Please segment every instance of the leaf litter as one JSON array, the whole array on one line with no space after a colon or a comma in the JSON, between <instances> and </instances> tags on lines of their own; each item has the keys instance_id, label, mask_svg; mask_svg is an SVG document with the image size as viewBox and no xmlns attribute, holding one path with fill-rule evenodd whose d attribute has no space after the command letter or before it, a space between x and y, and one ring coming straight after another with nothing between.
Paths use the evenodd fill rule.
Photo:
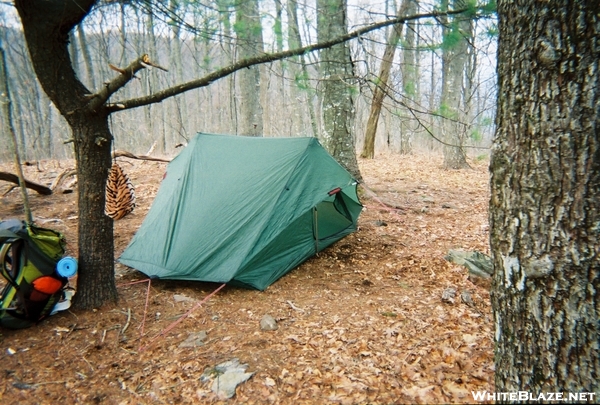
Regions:
<instances>
[{"instance_id":1,"label":"leaf litter","mask_svg":"<svg viewBox=\"0 0 600 405\"><path fill-rule=\"evenodd\" d=\"M153 280L145 318L146 283L128 285L144 276L117 263L116 273L120 302L90 311L66 310L27 330L0 330L0 360L3 365L0 398L3 404L56 403L61 401L118 404L226 402L296 404L472 403L472 391L493 391L493 330L488 285L472 283L465 268L444 259L450 249L489 253L487 220L488 202L488 161L471 162L473 170L449 171L441 169L441 155L382 155L373 160L359 160L367 189L360 193L365 208L359 220L359 230L315 256L262 292L226 287L157 340L149 342L219 286L213 284ZM138 205L132 214L115 223L115 257L122 252L144 218L157 191L165 169L163 162L128 162L123 166L136 188ZM52 221L52 227L67 235L69 255L77 255L77 220L75 194L30 195L32 209L38 221ZM226 400L211 390L212 382L202 376L205 371L237 358L253 377L237 386L234 399ZM38 166L25 166L26 178L50 184L55 174L73 166L73 162L42 161ZM0 183L1 218L22 217L22 204L18 191L7 192ZM276 321L277 330L261 330L260 322L267 314ZM456 291L453 300L442 300L444 291Z\"/></svg>"}]
</instances>

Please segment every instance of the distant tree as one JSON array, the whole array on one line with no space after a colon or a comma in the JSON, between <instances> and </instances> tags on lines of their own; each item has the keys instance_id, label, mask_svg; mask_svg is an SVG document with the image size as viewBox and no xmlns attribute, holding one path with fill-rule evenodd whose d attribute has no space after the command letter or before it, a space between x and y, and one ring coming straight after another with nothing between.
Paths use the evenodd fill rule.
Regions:
<instances>
[{"instance_id":1,"label":"distant tree","mask_svg":"<svg viewBox=\"0 0 600 405\"><path fill-rule=\"evenodd\" d=\"M92 88L96 88L96 77L94 74L93 64L92 60L91 53L88 46L87 36L84 29L82 24L77 26L77 36L79 40L79 49L81 49L82 56L85 67L85 71L87 75L87 82ZM72 49L76 49L74 40L72 44L73 45Z\"/></svg>"},{"instance_id":2,"label":"distant tree","mask_svg":"<svg viewBox=\"0 0 600 405\"><path fill-rule=\"evenodd\" d=\"M441 17L444 24L442 50L442 86L440 112L444 118L441 126L444 140L446 144L443 149L444 161L444 167L450 169L459 169L468 167L464 146L466 130L464 123L465 117L463 113L464 101L464 83L465 69L467 65L468 49L468 35L471 31L472 19L461 16L454 17ZM452 0L453 9L461 8L465 5L465 0ZM448 10L448 0L442 0L442 10Z\"/></svg>"},{"instance_id":3,"label":"distant tree","mask_svg":"<svg viewBox=\"0 0 600 405\"><path fill-rule=\"evenodd\" d=\"M406 32L404 38L404 48L401 57L401 62L400 69L402 81L402 89L404 98L405 110L415 110L419 104L418 100L420 96L419 81L419 62L417 49L418 47L417 43L419 39L417 35L417 21L409 21L406 25ZM400 124L398 140L396 147L398 152L402 154L407 154L412 151L415 128L414 124L411 120L403 119ZM408 9L405 15L411 15L416 14L419 6L418 0L408 0ZM412 111L408 111L408 117Z\"/></svg>"},{"instance_id":4,"label":"distant tree","mask_svg":"<svg viewBox=\"0 0 600 405\"><path fill-rule=\"evenodd\" d=\"M491 161L490 237L494 268L492 299L495 324L495 388L497 392L527 391L537 399L539 394L551 392L596 393L596 402L600 393L600 94L600 7L597 1L577 1L499 0L498 5L499 28L497 128Z\"/></svg>"},{"instance_id":5,"label":"distant tree","mask_svg":"<svg viewBox=\"0 0 600 405\"><path fill-rule=\"evenodd\" d=\"M238 129L237 133L241 135L263 136L263 111L261 103L261 82L259 66L253 66L236 73L239 83L239 103L240 109ZM236 2L236 21L234 25L237 41L238 60L242 60L263 54L263 42L262 27L260 18L258 0L245 0Z\"/></svg>"},{"instance_id":6,"label":"distant tree","mask_svg":"<svg viewBox=\"0 0 600 405\"><path fill-rule=\"evenodd\" d=\"M215 0L218 8L220 26L222 31L221 47L223 51L224 64L230 65L234 63L233 29L230 18L235 13L229 8L230 0ZM234 75L231 75L226 78L229 100L229 104L225 116L228 119L233 122L236 121L237 116L236 99L235 95L236 95ZM212 106L213 94L209 93L208 96L208 101ZM208 62L210 59L207 54L206 59ZM208 40L205 46L208 50ZM212 109L208 110L212 113Z\"/></svg>"},{"instance_id":7,"label":"distant tree","mask_svg":"<svg viewBox=\"0 0 600 405\"><path fill-rule=\"evenodd\" d=\"M170 54L170 66L175 66L176 79L178 83L184 82L183 63L180 62L184 59L182 51L181 24L183 23L176 16L183 14L183 16L187 12L180 3L180 0L170 0L169 7L170 18L169 25L173 34L172 40L173 48ZM173 110L172 115L177 118L177 133L186 133L184 123L185 117L189 117L188 104L184 101L177 99L175 107ZM165 152L167 149L167 144L166 136L163 136L163 144L162 148Z\"/></svg>"},{"instance_id":8,"label":"distant tree","mask_svg":"<svg viewBox=\"0 0 600 405\"><path fill-rule=\"evenodd\" d=\"M375 150L375 139L384 98L388 90L388 84L390 73L394 58L402 33L403 24L401 23L393 27L390 32L380 66L379 73L376 79L374 88L369 117L365 131L365 139L361 156L363 158L373 158ZM410 0L404 0L400 9L398 15L403 16L407 13Z\"/></svg>"},{"instance_id":9,"label":"distant tree","mask_svg":"<svg viewBox=\"0 0 600 405\"><path fill-rule=\"evenodd\" d=\"M298 129L296 133L308 136L318 136L319 133L313 100L314 98L314 91L313 87L308 85L308 80L310 76L308 70L306 56L304 54L290 58L291 62L289 71L293 78L294 82L290 90L290 98L295 97L305 102L309 117L310 125L310 130L307 128L303 128L303 120L300 111L294 111L292 119L292 127ZM287 0L288 33L287 37L290 50L302 47L302 43L298 18L298 2L295 0Z\"/></svg>"},{"instance_id":10,"label":"distant tree","mask_svg":"<svg viewBox=\"0 0 600 405\"><path fill-rule=\"evenodd\" d=\"M353 98L355 91L354 68L348 45L344 43L339 44L322 50L320 63L322 104L322 132L321 136L328 151L358 180L362 180L357 161L354 132L354 107ZM342 36L347 33L347 5L346 0L317 0L317 20L318 42L324 42Z\"/></svg>"}]
</instances>

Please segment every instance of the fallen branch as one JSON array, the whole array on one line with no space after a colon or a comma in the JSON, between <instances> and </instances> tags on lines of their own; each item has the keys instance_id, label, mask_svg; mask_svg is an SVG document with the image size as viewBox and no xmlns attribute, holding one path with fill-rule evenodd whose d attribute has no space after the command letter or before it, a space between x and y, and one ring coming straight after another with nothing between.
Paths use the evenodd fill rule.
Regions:
<instances>
[{"instance_id":1,"label":"fallen branch","mask_svg":"<svg viewBox=\"0 0 600 405\"><path fill-rule=\"evenodd\" d=\"M127 319L126 323L122 330L121 329L121 334L124 334L128 327L129 327L131 318L131 308L128 308Z\"/></svg>"},{"instance_id":2,"label":"fallen branch","mask_svg":"<svg viewBox=\"0 0 600 405\"><path fill-rule=\"evenodd\" d=\"M41 184L30 181L25 179L24 181L26 187L32 189L38 193L44 195L52 195L52 189L45 186ZM5 172L0 172L0 180L11 182L15 184L19 185L19 179L17 175L11 173Z\"/></svg>"},{"instance_id":3,"label":"fallen branch","mask_svg":"<svg viewBox=\"0 0 600 405\"><path fill-rule=\"evenodd\" d=\"M293 304L294 303L293 302L289 301L289 300L285 302L293 309L300 312L306 312L303 309L298 307Z\"/></svg>"},{"instance_id":4,"label":"fallen branch","mask_svg":"<svg viewBox=\"0 0 600 405\"><path fill-rule=\"evenodd\" d=\"M44 185L27 180L25 182L26 187L32 189L42 195L51 195L60 185L64 180L66 178L70 176L76 176L76 170L72 169L67 169L58 175L54 180L50 187L44 186ZM124 157L132 159L154 161L169 163L172 160L144 155L136 155L127 151L117 150L112 153L113 159L117 157ZM0 180L11 182L19 186L19 180L17 175L6 172L0 172Z\"/></svg>"},{"instance_id":5,"label":"fallen branch","mask_svg":"<svg viewBox=\"0 0 600 405\"><path fill-rule=\"evenodd\" d=\"M127 151L117 150L112 153L112 155L113 159L117 157L125 157L133 159L142 160L147 160L154 161L165 162L167 163L171 161L170 159L166 159L160 158L144 155L136 155L132 153Z\"/></svg>"},{"instance_id":6,"label":"fallen branch","mask_svg":"<svg viewBox=\"0 0 600 405\"><path fill-rule=\"evenodd\" d=\"M59 174L54 180L50 187L52 190L56 190L57 188L62 182L65 178L71 176L75 176L76 174L76 170L72 169L67 169Z\"/></svg>"}]
</instances>

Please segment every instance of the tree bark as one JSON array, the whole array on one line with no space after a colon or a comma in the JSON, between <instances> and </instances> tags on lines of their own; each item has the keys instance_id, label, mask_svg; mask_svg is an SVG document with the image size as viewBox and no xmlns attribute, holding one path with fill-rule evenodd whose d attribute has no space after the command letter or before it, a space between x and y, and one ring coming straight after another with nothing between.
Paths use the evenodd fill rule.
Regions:
<instances>
[{"instance_id":1,"label":"tree bark","mask_svg":"<svg viewBox=\"0 0 600 405\"><path fill-rule=\"evenodd\" d=\"M240 115L238 131L239 135L259 136L263 136L263 111L260 98L261 90L260 70L258 66L254 66L243 70L238 73L239 85ZM258 0L246 0L236 3L236 23L234 26L237 37L237 44L238 60L242 60L263 54L263 42L262 29L259 12Z\"/></svg>"},{"instance_id":2,"label":"tree bark","mask_svg":"<svg viewBox=\"0 0 600 405\"><path fill-rule=\"evenodd\" d=\"M323 96L322 105L322 138L324 145L335 159L351 173L358 181L362 181L356 155L353 125L355 112L353 101L354 68L349 49L346 42L321 50L321 62L322 92ZM326 41L347 33L347 20L346 15L347 5L345 0L317 0L318 42Z\"/></svg>"},{"instance_id":3,"label":"tree bark","mask_svg":"<svg viewBox=\"0 0 600 405\"><path fill-rule=\"evenodd\" d=\"M78 295L76 294L74 303L82 308L90 309L111 301L116 301L118 297L114 277L114 253L113 220L104 214L106 180L112 163L111 154L112 136L110 132L107 116L103 114L87 114L72 125L75 139L75 148L77 165L79 218L78 223L79 245L79 268L77 282Z\"/></svg>"},{"instance_id":4,"label":"tree bark","mask_svg":"<svg viewBox=\"0 0 600 405\"><path fill-rule=\"evenodd\" d=\"M402 87L405 99L405 108L409 117L411 116L416 106L420 105L419 99L420 95L419 80L419 59L417 53L419 47L417 43L419 39L417 32L418 27L416 21L407 22L406 33L404 39L405 47L402 53L401 71ZM400 122L398 151L402 154L408 154L412 152L414 138L416 130L415 121L411 119L404 119ZM406 0L408 3L407 15L415 14L419 8L418 0Z\"/></svg>"},{"instance_id":5,"label":"tree bark","mask_svg":"<svg viewBox=\"0 0 600 405\"><path fill-rule=\"evenodd\" d=\"M451 21L446 17L440 18L445 25L444 32L442 78L442 89L440 111L443 118L441 127L444 141L448 144L443 146L444 167L448 169L460 169L469 167L466 159L466 155L463 147L465 134L465 128L462 121L465 117L462 113L463 101L463 79L467 57L467 40L465 36L471 21L462 16L457 16ZM462 0L452 0L455 9L460 7ZM448 10L448 0L442 0L442 10Z\"/></svg>"},{"instance_id":6,"label":"tree bark","mask_svg":"<svg viewBox=\"0 0 600 405\"><path fill-rule=\"evenodd\" d=\"M495 322L496 392L530 391L534 395L546 392L600 392L600 354L599 347L600 325L600 198L600 54L600 22L597 2L504 0L498 2L499 30L498 73L499 77L497 127L491 162L490 238L495 272L492 289L492 300Z\"/></svg>"}]
</instances>

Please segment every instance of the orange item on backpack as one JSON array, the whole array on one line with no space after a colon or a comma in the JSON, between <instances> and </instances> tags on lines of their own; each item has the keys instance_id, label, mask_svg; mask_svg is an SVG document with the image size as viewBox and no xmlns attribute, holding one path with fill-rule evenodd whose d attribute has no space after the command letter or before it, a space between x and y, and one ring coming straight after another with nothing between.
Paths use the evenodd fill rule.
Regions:
<instances>
[{"instance_id":1,"label":"orange item on backpack","mask_svg":"<svg viewBox=\"0 0 600 405\"><path fill-rule=\"evenodd\" d=\"M63 285L61 281L51 276L43 276L36 279L32 282L34 288L38 291L46 294L51 295L55 293L63 287Z\"/></svg>"}]
</instances>

